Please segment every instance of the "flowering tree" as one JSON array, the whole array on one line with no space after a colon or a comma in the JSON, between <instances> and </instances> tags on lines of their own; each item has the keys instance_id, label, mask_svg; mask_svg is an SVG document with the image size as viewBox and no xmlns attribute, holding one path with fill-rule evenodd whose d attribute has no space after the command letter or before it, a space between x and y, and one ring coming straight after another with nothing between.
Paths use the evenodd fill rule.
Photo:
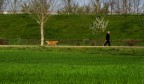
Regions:
<instances>
[{"instance_id":1,"label":"flowering tree","mask_svg":"<svg viewBox=\"0 0 144 84\"><path fill-rule=\"evenodd\" d=\"M93 20L92 24L89 25L90 30L92 30L93 34L97 34L99 36L97 37L100 38L100 34L105 31L108 25L108 21L104 21L104 18L96 17L94 21ZM99 40L100 40L101 39L99 39Z\"/></svg>"},{"instance_id":2,"label":"flowering tree","mask_svg":"<svg viewBox=\"0 0 144 84\"><path fill-rule=\"evenodd\" d=\"M104 21L104 18L96 17L95 21L91 22L93 23L89 25L90 30L92 30L94 34L98 32L104 32L105 31L108 24L108 21Z\"/></svg>"}]
</instances>

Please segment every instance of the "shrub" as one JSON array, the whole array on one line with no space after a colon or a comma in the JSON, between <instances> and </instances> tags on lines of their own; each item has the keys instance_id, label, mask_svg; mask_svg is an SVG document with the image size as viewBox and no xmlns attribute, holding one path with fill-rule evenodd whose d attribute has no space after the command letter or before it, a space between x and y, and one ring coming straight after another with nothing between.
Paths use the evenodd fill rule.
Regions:
<instances>
[{"instance_id":1,"label":"shrub","mask_svg":"<svg viewBox=\"0 0 144 84\"><path fill-rule=\"evenodd\" d=\"M132 46L133 46L139 42L139 40L131 39L127 39L123 41L127 44L125 45Z\"/></svg>"},{"instance_id":2,"label":"shrub","mask_svg":"<svg viewBox=\"0 0 144 84\"><path fill-rule=\"evenodd\" d=\"M91 40L91 46L96 46L96 40Z\"/></svg>"},{"instance_id":3,"label":"shrub","mask_svg":"<svg viewBox=\"0 0 144 84\"><path fill-rule=\"evenodd\" d=\"M9 42L5 39L0 39L0 45L7 45L8 43Z\"/></svg>"}]
</instances>

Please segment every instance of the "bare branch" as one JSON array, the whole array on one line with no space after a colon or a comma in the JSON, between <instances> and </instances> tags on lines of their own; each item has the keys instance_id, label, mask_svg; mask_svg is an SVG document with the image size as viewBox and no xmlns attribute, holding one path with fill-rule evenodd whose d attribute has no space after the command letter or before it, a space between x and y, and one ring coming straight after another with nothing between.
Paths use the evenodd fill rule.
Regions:
<instances>
[{"instance_id":1,"label":"bare branch","mask_svg":"<svg viewBox=\"0 0 144 84\"><path fill-rule=\"evenodd\" d=\"M7 1L9 0L0 0L0 13L3 13L7 6L9 2Z\"/></svg>"},{"instance_id":2,"label":"bare branch","mask_svg":"<svg viewBox=\"0 0 144 84\"><path fill-rule=\"evenodd\" d=\"M27 2L23 3L23 6L22 6L25 11L35 20L36 20L39 25L40 23L41 38L41 46L44 46L44 24L47 22L48 18L50 15L53 9L54 9L55 3L56 0L30 0Z\"/></svg>"}]
</instances>

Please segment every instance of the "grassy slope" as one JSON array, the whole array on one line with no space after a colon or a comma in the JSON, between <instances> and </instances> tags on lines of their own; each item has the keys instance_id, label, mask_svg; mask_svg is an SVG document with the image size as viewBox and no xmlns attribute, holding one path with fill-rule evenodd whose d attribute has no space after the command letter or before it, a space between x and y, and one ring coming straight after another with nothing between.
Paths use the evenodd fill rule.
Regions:
<instances>
[{"instance_id":1,"label":"grassy slope","mask_svg":"<svg viewBox=\"0 0 144 84\"><path fill-rule=\"evenodd\" d=\"M38 24L37 24L27 15L0 15L0 25L1 23L0 28L1 33L0 31L0 37L7 38L5 39L9 39L13 38L11 39L22 38L38 38L39 35Z\"/></svg>"},{"instance_id":2,"label":"grassy slope","mask_svg":"<svg viewBox=\"0 0 144 84\"><path fill-rule=\"evenodd\" d=\"M90 38L92 37L92 33L89 29L89 23L96 17L93 15L53 15L55 16L51 16L45 26L45 39L83 39ZM19 39L17 38L26 39L39 39L40 37L39 25L27 15L0 15L0 38L13 39ZM105 17L106 20L109 20L109 24L107 30L110 30L111 32L111 36L112 40L127 39L144 39L143 28L144 30L144 16L135 16L137 15L129 16L127 15L123 16L116 15L112 16L103 16L101 17ZM105 33L104 32L102 35L103 39L105 35Z\"/></svg>"},{"instance_id":3,"label":"grassy slope","mask_svg":"<svg viewBox=\"0 0 144 84\"><path fill-rule=\"evenodd\" d=\"M20 83L25 84L34 83L38 84L41 83L48 84L46 83L53 84L58 84L56 83L62 84L66 83L77 84L89 84L87 83L93 84L91 83L98 84L141 84L143 83L144 75L144 65L143 67L144 61L144 49L140 49L128 48L127 49L121 48L0 48L0 81L4 83Z\"/></svg>"},{"instance_id":4,"label":"grassy slope","mask_svg":"<svg viewBox=\"0 0 144 84\"><path fill-rule=\"evenodd\" d=\"M81 38L85 39L86 38L90 38L91 36L91 31L89 31L89 25L95 17L94 15L88 15L90 16L85 15L81 16L77 15L67 16L69 15L65 15L61 16L53 16L51 20L51 21L48 22L48 26L45 26L53 29L53 33L54 31L58 32L53 35L57 35L51 38L58 38L62 39L69 38L77 38L77 39ZM144 39L143 30L144 26L143 22L144 20L144 16L103 16L101 17L105 17L106 20L109 20L109 25L107 29L108 30L110 30L112 35L112 39ZM51 32L51 30L46 30L46 32ZM50 35L45 35L48 36ZM47 27L46 29L48 29ZM103 35L105 35L104 33Z\"/></svg>"}]
</instances>

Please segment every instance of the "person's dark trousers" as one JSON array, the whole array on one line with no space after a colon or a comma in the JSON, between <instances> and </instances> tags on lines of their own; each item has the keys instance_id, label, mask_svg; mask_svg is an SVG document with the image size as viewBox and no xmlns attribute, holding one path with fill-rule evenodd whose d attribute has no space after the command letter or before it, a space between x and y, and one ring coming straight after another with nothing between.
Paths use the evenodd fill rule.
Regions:
<instances>
[{"instance_id":1,"label":"person's dark trousers","mask_svg":"<svg viewBox=\"0 0 144 84\"><path fill-rule=\"evenodd\" d=\"M107 40L104 45L105 46L108 42L109 47L111 45L109 40Z\"/></svg>"}]
</instances>

